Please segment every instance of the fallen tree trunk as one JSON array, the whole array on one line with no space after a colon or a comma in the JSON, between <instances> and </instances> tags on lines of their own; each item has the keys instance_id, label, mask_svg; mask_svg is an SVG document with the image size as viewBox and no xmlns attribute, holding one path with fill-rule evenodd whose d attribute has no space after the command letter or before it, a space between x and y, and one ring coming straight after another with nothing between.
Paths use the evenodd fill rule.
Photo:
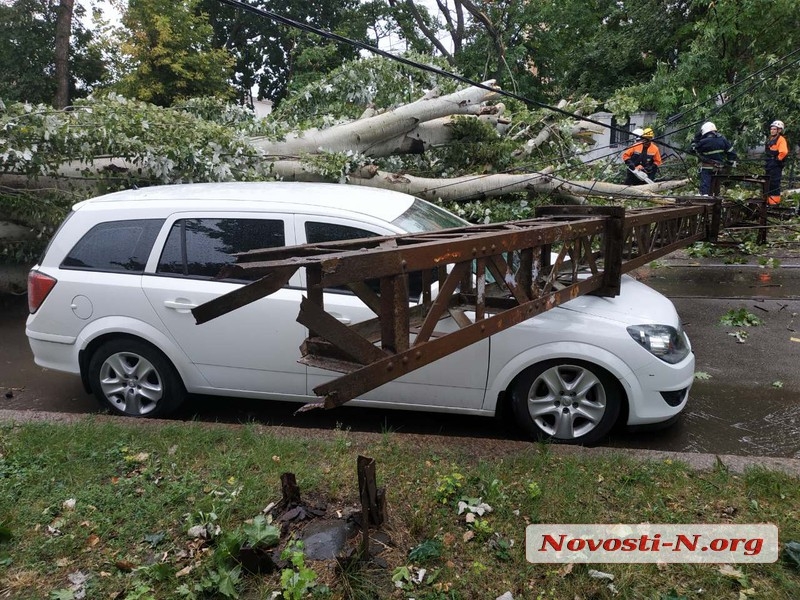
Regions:
<instances>
[{"instance_id":1,"label":"fallen tree trunk","mask_svg":"<svg viewBox=\"0 0 800 600\"><path fill-rule=\"evenodd\" d=\"M518 174L496 174L474 175L443 179L418 177L410 175L385 172L373 167L364 167L348 175L347 183L357 185L395 190L430 200L456 201L498 196L527 191L550 194L562 199L574 199L589 196L618 198L622 197L655 200L661 199L659 192L687 185L688 180L665 181L647 185L631 186L595 181L569 181L555 175L552 167L534 173ZM282 179L292 181L324 181L322 176L308 169L301 161L281 160L272 163L273 172Z\"/></svg>"}]
</instances>

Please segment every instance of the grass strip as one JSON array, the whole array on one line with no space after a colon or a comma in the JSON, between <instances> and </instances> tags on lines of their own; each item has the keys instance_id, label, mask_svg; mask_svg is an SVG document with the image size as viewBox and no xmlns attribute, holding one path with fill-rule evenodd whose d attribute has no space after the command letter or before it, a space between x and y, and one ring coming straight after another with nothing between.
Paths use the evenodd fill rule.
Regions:
<instances>
[{"instance_id":1,"label":"grass strip","mask_svg":"<svg viewBox=\"0 0 800 600\"><path fill-rule=\"evenodd\" d=\"M654 598L800 598L800 572L790 554L783 553L777 563L736 565L686 564L531 565L524 558L525 527L532 523L776 523L782 545L799 539L800 479L755 468L739 476L721 467L699 472L678 461L641 461L619 454L590 455L561 453L544 444L532 444L514 452L483 451L422 436L404 436L397 433L357 434L341 429L299 433L256 425L228 426L193 423L133 423L87 418L74 423L32 423L0 426L0 598L116 598L125 600L175 598L270 598L274 591L286 598L415 598L419 600L493 599L509 591L514 598ZM359 512L356 460L359 454L377 459L378 486L386 486L388 502L383 551L371 562L309 560L294 542L304 524L280 526L280 541L274 552L279 567L271 573L251 573L237 563L235 549L254 535L269 538L262 509L281 498L280 473L295 473L304 501L325 508L327 519ZM459 499L486 503L493 509L470 522L456 512ZM592 568L614 575L613 584L589 575Z\"/></svg>"}]
</instances>

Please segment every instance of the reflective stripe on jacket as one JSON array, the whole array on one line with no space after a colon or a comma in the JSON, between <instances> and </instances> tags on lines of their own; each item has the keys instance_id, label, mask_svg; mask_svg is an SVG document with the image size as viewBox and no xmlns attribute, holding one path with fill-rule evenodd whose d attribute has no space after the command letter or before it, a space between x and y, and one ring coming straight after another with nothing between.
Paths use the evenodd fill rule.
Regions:
<instances>
[{"instance_id":1,"label":"reflective stripe on jacket","mask_svg":"<svg viewBox=\"0 0 800 600\"><path fill-rule=\"evenodd\" d=\"M726 138L717 132L710 132L705 135L696 137L692 145L702 164L700 168L709 168L718 166L722 166L727 162L737 160L737 155L733 150L732 145Z\"/></svg>"}]
</instances>

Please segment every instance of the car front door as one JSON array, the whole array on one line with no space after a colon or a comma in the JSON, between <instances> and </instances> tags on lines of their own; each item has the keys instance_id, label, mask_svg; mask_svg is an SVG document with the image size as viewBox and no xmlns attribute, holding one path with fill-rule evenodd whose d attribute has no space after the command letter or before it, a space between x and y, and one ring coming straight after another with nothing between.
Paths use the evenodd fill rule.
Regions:
<instances>
[{"instance_id":1,"label":"car front door","mask_svg":"<svg viewBox=\"0 0 800 600\"><path fill-rule=\"evenodd\" d=\"M288 399L306 394L306 367L297 362L305 330L295 322L302 292L300 276L295 274L288 285L274 293L198 326L190 309L241 287L246 281L219 278L221 268L234 262L236 253L258 248L277 247L294 244L292 214L230 214L173 215L159 239L164 246L157 260L152 259L143 281L144 291L163 324L189 358L216 392L234 391Z\"/></svg>"},{"instance_id":2,"label":"car front door","mask_svg":"<svg viewBox=\"0 0 800 600\"><path fill-rule=\"evenodd\" d=\"M367 393L358 398L365 404L381 406L394 405L423 409L427 407L451 407L467 412L480 409L483 402L488 370L490 342L487 338ZM339 218L296 215L295 234L299 243L316 243L397 234L377 225ZM377 316L356 296L343 288L325 291L324 302L326 312L346 324L355 323L371 319ZM308 394L313 396L313 388L334 378L339 374L309 366L308 373ZM450 332L458 328L452 318L441 320L436 328L437 332ZM410 296L414 291L414 284L410 282Z\"/></svg>"}]
</instances>

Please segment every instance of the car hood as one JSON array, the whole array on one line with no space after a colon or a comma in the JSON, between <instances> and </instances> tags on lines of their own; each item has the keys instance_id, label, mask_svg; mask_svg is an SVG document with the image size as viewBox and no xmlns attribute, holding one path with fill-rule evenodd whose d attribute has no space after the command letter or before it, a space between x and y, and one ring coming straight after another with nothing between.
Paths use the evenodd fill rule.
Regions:
<instances>
[{"instance_id":1,"label":"car hood","mask_svg":"<svg viewBox=\"0 0 800 600\"><path fill-rule=\"evenodd\" d=\"M621 293L614 297L602 297L590 295L583 295L561 305L561 309L604 318L624 323L628 325L650 323L656 323L679 327L679 321L677 313L671 301L660 293L646 285L626 275L621 278Z\"/></svg>"}]
</instances>

